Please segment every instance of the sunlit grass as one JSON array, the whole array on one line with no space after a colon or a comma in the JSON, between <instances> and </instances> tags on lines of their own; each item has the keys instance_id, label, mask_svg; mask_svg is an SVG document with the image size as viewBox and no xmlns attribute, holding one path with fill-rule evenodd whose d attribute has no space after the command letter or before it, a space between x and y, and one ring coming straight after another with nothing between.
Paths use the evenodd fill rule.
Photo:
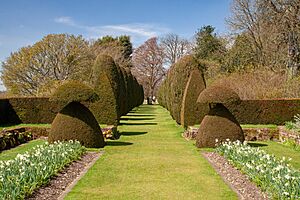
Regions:
<instances>
[{"instance_id":1,"label":"sunlit grass","mask_svg":"<svg viewBox=\"0 0 300 200\"><path fill-rule=\"evenodd\" d=\"M37 140L33 140L15 147L8 150L3 150L5 151L0 152L0 160L7 160L14 159L17 155L18 154L22 154L26 152L31 150L32 148L38 146L36 145L41 145L45 143L46 141L47 140L38 139Z\"/></svg>"},{"instance_id":2,"label":"sunlit grass","mask_svg":"<svg viewBox=\"0 0 300 200\"><path fill-rule=\"evenodd\" d=\"M174 122L167 111L158 105L151 106L143 105L127 115L125 120L121 120L123 125L118 128L122 133L120 140L108 142L108 146L104 148L105 153L86 174L69 194L65 199L173 199L237 199L236 195L222 180L216 173L195 147L193 142L187 141L181 137L183 129Z\"/></svg>"}]
</instances>

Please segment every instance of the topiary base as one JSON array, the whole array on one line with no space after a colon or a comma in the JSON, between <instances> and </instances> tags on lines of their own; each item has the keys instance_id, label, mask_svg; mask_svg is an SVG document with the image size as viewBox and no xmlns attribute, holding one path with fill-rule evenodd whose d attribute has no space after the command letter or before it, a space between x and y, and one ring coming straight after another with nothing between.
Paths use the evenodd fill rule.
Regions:
<instances>
[{"instance_id":1,"label":"topiary base","mask_svg":"<svg viewBox=\"0 0 300 200\"><path fill-rule=\"evenodd\" d=\"M105 142L99 125L97 121L89 109L83 105L77 102L71 102L58 113L52 123L51 128L49 134L48 141L51 143L55 141L78 140L83 146L91 148L101 148L105 146Z\"/></svg>"},{"instance_id":2,"label":"topiary base","mask_svg":"<svg viewBox=\"0 0 300 200\"><path fill-rule=\"evenodd\" d=\"M238 140L242 142L244 141L244 136L243 131L241 127L237 121L227 108L222 104L216 104L216 106L210 110L208 114L204 118L201 123L196 138L196 146L200 148L207 147L215 147L217 139L218 143L226 141L228 138L230 141L234 141Z\"/></svg>"}]
</instances>

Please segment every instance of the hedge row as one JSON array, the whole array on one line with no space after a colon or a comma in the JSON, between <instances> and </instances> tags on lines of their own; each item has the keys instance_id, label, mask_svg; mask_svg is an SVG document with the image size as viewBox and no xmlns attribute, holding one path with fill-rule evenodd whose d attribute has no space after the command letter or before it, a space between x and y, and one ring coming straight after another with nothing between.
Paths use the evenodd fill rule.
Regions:
<instances>
[{"instance_id":1,"label":"hedge row","mask_svg":"<svg viewBox=\"0 0 300 200\"><path fill-rule=\"evenodd\" d=\"M225 105L235 117L240 124L270 124L283 125L287 121L291 121L295 115L300 113L300 99L271 99L269 100L244 100L240 102L230 103L226 103Z\"/></svg>"},{"instance_id":2,"label":"hedge row","mask_svg":"<svg viewBox=\"0 0 300 200\"><path fill-rule=\"evenodd\" d=\"M116 125L122 115L126 115L131 109L143 103L144 98L143 89L131 72L120 67L115 64L111 57L105 56L99 56L95 62L94 69L93 88L99 97L98 101L91 103L84 103L93 113L99 123L104 124ZM8 124L31 123L35 124L40 123L52 123L52 122L56 115L65 105L68 99L64 99L64 101L49 101L49 98L22 97L24 98L16 98L0 99L0 125ZM81 96L76 98L82 98Z\"/></svg>"},{"instance_id":3,"label":"hedge row","mask_svg":"<svg viewBox=\"0 0 300 200\"><path fill-rule=\"evenodd\" d=\"M50 124L53 120L58 112L62 109L63 106L56 102L49 102L49 98L25 97L19 98L0 99L0 125L9 124L20 124L18 123L35 124L44 123Z\"/></svg>"},{"instance_id":4,"label":"hedge row","mask_svg":"<svg viewBox=\"0 0 300 200\"><path fill-rule=\"evenodd\" d=\"M201 71L201 65L193 56L189 55L182 58L170 68L166 78L162 84L158 92L158 100L160 104L164 107L169 110L170 113L174 120L179 124L183 121L188 120L181 119L181 115L182 105L195 106L196 108L196 101L199 94L205 87L205 83ZM203 80L199 82L192 80L192 84L200 84L197 86L191 86L191 88L198 89L197 94L190 95L190 92L184 95L186 86L190 75L193 70L198 71L197 80ZM199 112L193 113L198 109L192 109L186 108L189 112L182 111L191 116L195 116L190 119L195 122L194 117L200 119ZM193 122L187 122L184 126L188 124L192 125ZM184 102L183 100L186 96L187 98ZM193 92L189 88L187 90Z\"/></svg>"},{"instance_id":5,"label":"hedge row","mask_svg":"<svg viewBox=\"0 0 300 200\"><path fill-rule=\"evenodd\" d=\"M95 116L98 122L102 124L106 124L117 125L121 116L126 114L133 108L143 103L144 97L143 90L142 86L138 83L136 79L129 70L121 69L114 61L112 57L105 55L99 55L97 58L93 67L93 84L95 92L99 95L99 100L93 103L89 106L91 110Z\"/></svg>"}]
</instances>

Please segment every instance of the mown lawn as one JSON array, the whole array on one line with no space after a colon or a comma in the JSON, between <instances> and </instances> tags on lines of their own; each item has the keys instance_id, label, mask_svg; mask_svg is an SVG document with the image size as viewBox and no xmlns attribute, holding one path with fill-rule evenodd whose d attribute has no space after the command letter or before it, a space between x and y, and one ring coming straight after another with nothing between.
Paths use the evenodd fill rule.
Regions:
<instances>
[{"instance_id":1,"label":"mown lawn","mask_svg":"<svg viewBox=\"0 0 300 200\"><path fill-rule=\"evenodd\" d=\"M0 126L0 131L4 129L4 128L7 129L13 128L24 127L33 127L46 128L50 128L51 126L51 124L19 124L15 125L6 125Z\"/></svg>"},{"instance_id":2,"label":"mown lawn","mask_svg":"<svg viewBox=\"0 0 300 200\"><path fill-rule=\"evenodd\" d=\"M7 150L1 152L0 155L0 160L8 160L13 159L18 155L16 154L21 154L25 153L25 152L30 150L38 145L41 145L45 143L46 141L47 140L38 139L36 140L28 141L30 142L26 143L22 144L14 148Z\"/></svg>"},{"instance_id":3,"label":"mown lawn","mask_svg":"<svg viewBox=\"0 0 300 200\"><path fill-rule=\"evenodd\" d=\"M126 116L122 118L121 125L119 129L122 133L120 140L108 142L108 145L104 148L105 153L78 183L68 195L65 199L170 199L237 199L236 195L222 180L216 173L191 142L188 142L181 137L182 130L171 118L168 112L158 105L151 106L143 105L133 111Z\"/></svg>"}]
</instances>

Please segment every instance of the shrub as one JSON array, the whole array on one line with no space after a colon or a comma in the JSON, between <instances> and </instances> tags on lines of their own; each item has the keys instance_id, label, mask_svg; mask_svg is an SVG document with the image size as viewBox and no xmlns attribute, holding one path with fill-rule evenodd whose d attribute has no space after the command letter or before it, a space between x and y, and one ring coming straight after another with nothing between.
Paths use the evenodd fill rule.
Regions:
<instances>
[{"instance_id":1,"label":"shrub","mask_svg":"<svg viewBox=\"0 0 300 200\"><path fill-rule=\"evenodd\" d=\"M181 125L185 127L200 123L204 117L206 113L208 113L209 109L208 104L205 104L197 103L197 100L199 95L205 88L205 83L204 78L203 76L198 69L196 69L191 72L188 81L186 85L183 97L181 109Z\"/></svg>"},{"instance_id":2,"label":"shrub","mask_svg":"<svg viewBox=\"0 0 300 200\"><path fill-rule=\"evenodd\" d=\"M180 124L180 116L181 108L183 97L184 92L188 78L192 70L197 69L202 70L202 65L191 55L189 55L182 58L170 68L166 78L164 82L162 83L164 92L158 92L159 95L158 100L164 104L163 106L167 108L170 112L171 116L176 120L176 122ZM161 95L165 96L166 97L161 97Z\"/></svg>"},{"instance_id":3,"label":"shrub","mask_svg":"<svg viewBox=\"0 0 300 200\"><path fill-rule=\"evenodd\" d=\"M99 123L117 125L121 115L120 107L118 98L119 90L120 92L119 85L119 80L117 67L112 58L112 57L105 55L99 55L96 60L93 67L93 85L96 92L100 97L99 100L93 103L89 107L94 114L98 122Z\"/></svg>"},{"instance_id":4,"label":"shrub","mask_svg":"<svg viewBox=\"0 0 300 200\"><path fill-rule=\"evenodd\" d=\"M233 102L224 104L231 112L239 122L241 124L270 124L283 125L287 121L291 121L296 114L300 112L300 99L267 99L265 100L244 100L240 102Z\"/></svg>"},{"instance_id":5,"label":"shrub","mask_svg":"<svg viewBox=\"0 0 300 200\"><path fill-rule=\"evenodd\" d=\"M95 148L104 147L105 145L104 139L101 130L97 121L89 109L84 106L80 103L76 102L71 102L58 113L53 122L49 134L48 141L52 143L55 141L78 140L81 144L87 147Z\"/></svg>"},{"instance_id":6,"label":"shrub","mask_svg":"<svg viewBox=\"0 0 300 200\"><path fill-rule=\"evenodd\" d=\"M37 124L41 123L45 124L47 123L51 123L55 117L55 115L63 108L63 104L59 102L49 102L49 98L43 97L20 97L16 98L0 99L0 125L7 124L17 124L21 123L32 124Z\"/></svg>"},{"instance_id":7,"label":"shrub","mask_svg":"<svg viewBox=\"0 0 300 200\"><path fill-rule=\"evenodd\" d=\"M198 103L220 103L225 104L223 103L237 102L241 101L241 100L237 93L231 89L227 87L221 86L211 86L201 92L197 100Z\"/></svg>"},{"instance_id":8,"label":"shrub","mask_svg":"<svg viewBox=\"0 0 300 200\"><path fill-rule=\"evenodd\" d=\"M99 98L92 88L80 82L76 81L68 81L57 88L52 95L49 100L51 101L62 102L66 105L72 102L81 102L88 101L92 102L98 100Z\"/></svg>"},{"instance_id":9,"label":"shrub","mask_svg":"<svg viewBox=\"0 0 300 200\"><path fill-rule=\"evenodd\" d=\"M239 124L229 110L221 104L217 104L212 108L210 109L209 113L205 116L200 125L196 138L196 146L200 148L205 147L215 147L216 141L217 140L221 142L228 139L232 141L238 140L242 142L244 141L244 135L242 129Z\"/></svg>"}]
</instances>

